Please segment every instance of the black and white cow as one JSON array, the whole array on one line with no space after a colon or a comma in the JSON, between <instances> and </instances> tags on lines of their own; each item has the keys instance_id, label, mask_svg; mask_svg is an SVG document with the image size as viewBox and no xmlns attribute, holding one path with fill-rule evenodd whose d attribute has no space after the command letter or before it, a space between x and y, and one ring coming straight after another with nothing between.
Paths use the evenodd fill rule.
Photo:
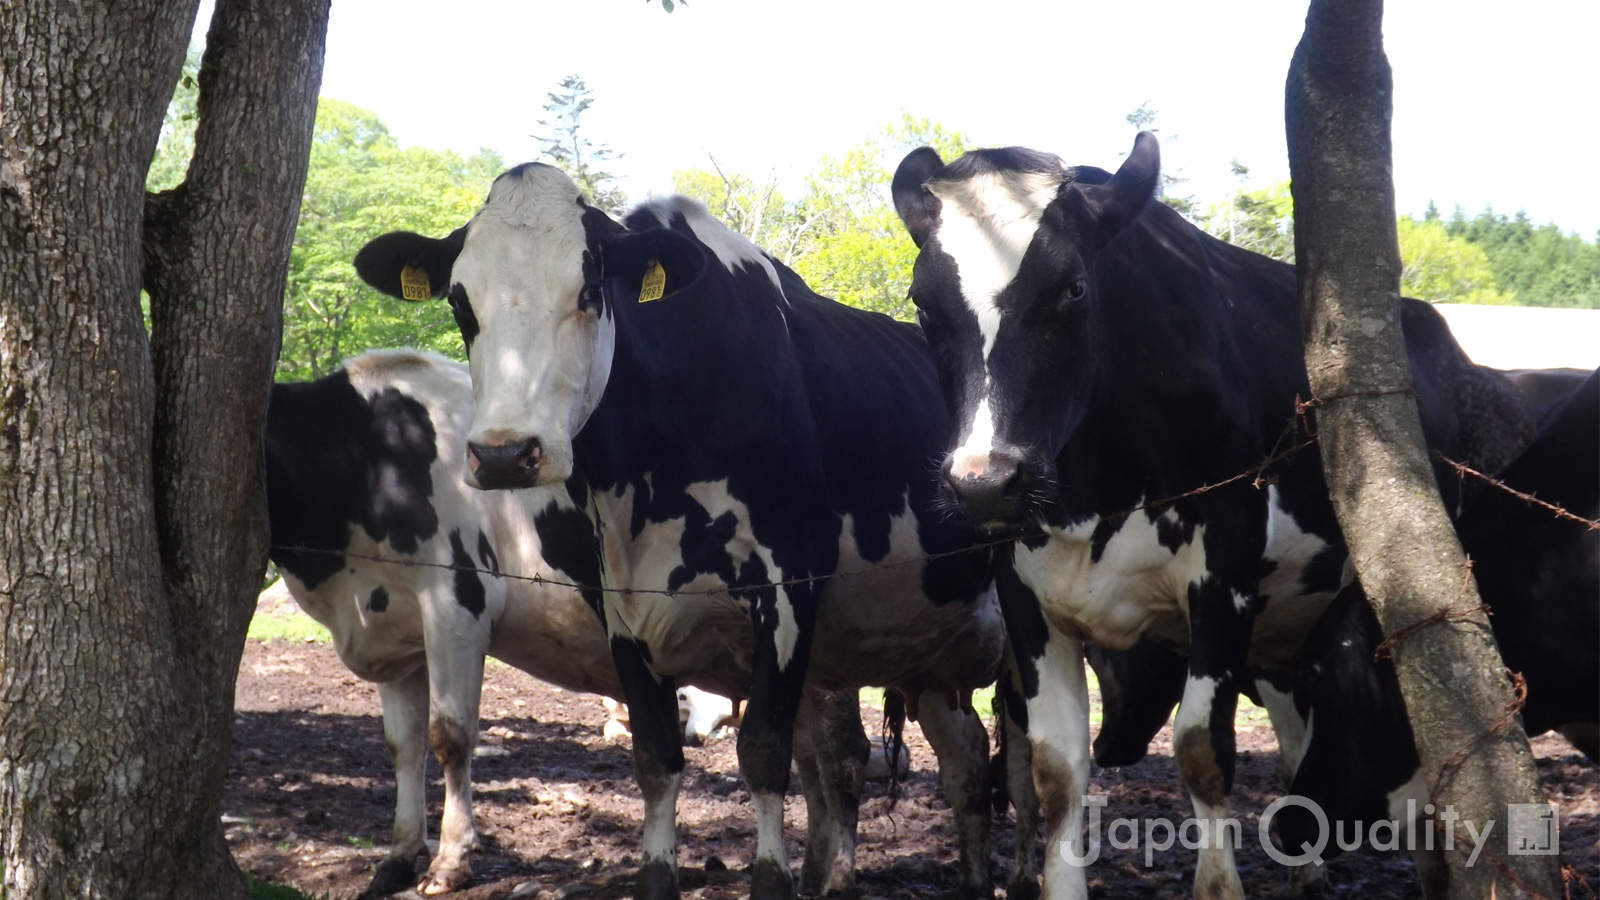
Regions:
<instances>
[{"instance_id":1,"label":"black and white cow","mask_svg":"<svg viewBox=\"0 0 1600 900\"><path fill-rule=\"evenodd\" d=\"M1081 843L1082 802L1089 770L1082 642L1126 649L1147 633L1188 650L1189 674L1175 724L1175 756L1209 839L1196 864L1195 892L1201 898L1238 897L1243 893L1231 856L1237 833L1223 831L1233 770L1233 715L1252 664L1287 668L1310 624L1343 582L1345 554L1314 448L1288 456L1263 473L1264 490L1247 472L1295 444L1295 397L1307 397L1294 268L1216 241L1152 198L1159 178L1158 142L1142 133L1119 172L1065 167L1056 156L1016 148L970 152L948 166L929 148L910 153L893 178L895 205L918 248L911 293L935 357L954 428L942 474L953 505L977 524L1022 538L1000 555L997 587L1025 684L1026 710L1047 834L1045 890L1048 897L1085 897L1085 872L1064 852ZM1482 377L1454 344L1442 319L1424 304L1406 303L1402 318L1425 426L1434 445L1494 469L1507 462L1532 431L1522 407L1503 380ZM1519 420L1509 435L1476 425Z\"/></svg>"},{"instance_id":2,"label":"black and white cow","mask_svg":"<svg viewBox=\"0 0 1600 900\"><path fill-rule=\"evenodd\" d=\"M789 897L794 890L782 836L783 794L789 777L791 733L807 678L826 687L885 685L905 688L940 759L943 783L962 836L962 891L988 894L986 734L976 716L952 703L958 692L993 681L1005 641L985 551L963 552L973 537L937 512L930 464L947 441L945 418L931 358L918 328L820 298L793 273L684 197L648 201L617 223L586 203L572 181L553 167L530 163L501 174L471 222L441 240L396 232L373 240L356 257L356 268L366 281L394 296L447 296L468 347L478 411L468 441L470 478L484 489L557 484L580 472L594 488L588 509L602 535L606 626L632 714L636 768L647 806L638 897L677 896L674 802L684 762L675 730L668 727L673 683L696 672L719 648L731 648L752 675L737 751L759 826L751 892L758 898ZM809 842L801 889L846 886L813 869Z\"/></svg>"},{"instance_id":3,"label":"black and white cow","mask_svg":"<svg viewBox=\"0 0 1600 900\"><path fill-rule=\"evenodd\" d=\"M329 629L341 661L354 673L379 685L387 739L397 771L397 804L391 848L370 889L375 896L413 885L413 863L426 838L424 771L429 744L444 770L446 797L438 848L422 888L428 894L460 888L471 875L467 856L476 843L469 764L477 741L483 658L489 653L547 681L578 691L620 695L620 684L605 652L604 636L590 607L576 591L437 567L392 565L361 557L385 557L416 563L510 571L571 581L593 574L588 523L561 483L531 491L484 496L461 485L459 456L472 415L471 383L465 368L436 356L407 351L379 351L357 357L330 376L311 382L274 385L265 437L271 554L299 606Z\"/></svg>"},{"instance_id":4,"label":"black and white cow","mask_svg":"<svg viewBox=\"0 0 1600 900\"><path fill-rule=\"evenodd\" d=\"M425 842L424 765L430 743L444 771L446 796L439 846L420 891L426 895L457 889L470 878L469 853L476 845L469 769L477 737L483 660L485 653L565 689L621 698L622 690L594 604L574 589L460 570L467 568L584 583L598 580L593 527L562 483L515 492L479 492L464 485L465 441L475 406L467 367L431 354L397 350L368 352L347 362L338 372L317 381L274 385L267 423L265 448L273 559L285 575L283 583L301 608L330 630L339 659L358 676L378 683L388 742L397 771L397 805L391 847L366 894L378 897L416 884L413 865ZM816 743L865 743L854 694L812 699L838 735L802 733L796 743L810 812L822 828L839 828L831 810L844 807L853 829L855 796L837 787L849 774ZM679 691L677 718L702 738L717 724L714 707L729 702L685 684ZM739 697L746 681L729 653L709 657L699 673L701 682Z\"/></svg>"},{"instance_id":5,"label":"black and white cow","mask_svg":"<svg viewBox=\"0 0 1600 900\"><path fill-rule=\"evenodd\" d=\"M1527 691L1522 720L1530 736L1557 729L1592 760L1600 760L1600 567L1600 532L1498 490L1481 493L1456 525L1483 600L1493 610L1489 619L1505 666L1524 675ZM1296 700L1309 720L1307 744L1290 791L1318 803L1331 823L1399 821L1403 831L1430 801L1392 660L1374 658L1383 633L1358 585L1340 593L1307 637ZM1534 442L1500 477L1507 485L1593 521L1600 517L1600 374L1594 372L1551 411ZM1278 835L1291 854L1317 844L1319 826L1305 807L1287 806L1274 820ZM1447 871L1433 855L1418 849L1417 866L1425 897L1448 897ZM1326 859L1339 853L1336 842L1322 850Z\"/></svg>"}]
</instances>

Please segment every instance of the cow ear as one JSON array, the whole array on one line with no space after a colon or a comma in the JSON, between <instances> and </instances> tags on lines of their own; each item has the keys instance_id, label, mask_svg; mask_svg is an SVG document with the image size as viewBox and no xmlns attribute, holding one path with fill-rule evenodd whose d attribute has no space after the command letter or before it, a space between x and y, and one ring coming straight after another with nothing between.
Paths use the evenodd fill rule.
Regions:
<instances>
[{"instance_id":1,"label":"cow ear","mask_svg":"<svg viewBox=\"0 0 1600 900\"><path fill-rule=\"evenodd\" d=\"M913 151L905 157L897 169L892 182L892 194L895 207L914 243L920 248L930 235L939 212L939 201L923 187L926 181L945 166L937 151L925 146Z\"/></svg>"},{"instance_id":2,"label":"cow ear","mask_svg":"<svg viewBox=\"0 0 1600 900\"><path fill-rule=\"evenodd\" d=\"M1093 188L1099 201L1099 230L1103 240L1108 241L1141 213L1154 196L1160 175L1160 155L1159 142L1153 134L1142 130L1136 137L1133 149L1116 173L1101 187Z\"/></svg>"},{"instance_id":3,"label":"cow ear","mask_svg":"<svg viewBox=\"0 0 1600 900\"><path fill-rule=\"evenodd\" d=\"M448 289L452 268L463 246L466 230L465 225L439 240L408 232L392 232L371 240L355 255L354 264L358 274L366 283L383 293L406 300L421 300L442 296ZM425 276L427 284L423 285L419 276Z\"/></svg>"},{"instance_id":4,"label":"cow ear","mask_svg":"<svg viewBox=\"0 0 1600 900\"><path fill-rule=\"evenodd\" d=\"M698 279L707 263L704 251L694 241L670 229L653 228L644 231L623 233L607 239L602 246L602 275L608 302L646 302L669 296Z\"/></svg>"}]
</instances>

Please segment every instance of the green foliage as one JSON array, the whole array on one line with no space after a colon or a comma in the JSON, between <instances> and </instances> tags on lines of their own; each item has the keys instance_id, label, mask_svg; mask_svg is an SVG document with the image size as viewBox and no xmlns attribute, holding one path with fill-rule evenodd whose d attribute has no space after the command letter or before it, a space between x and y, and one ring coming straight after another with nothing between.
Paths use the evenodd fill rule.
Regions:
<instances>
[{"instance_id":1,"label":"green foliage","mask_svg":"<svg viewBox=\"0 0 1600 900\"><path fill-rule=\"evenodd\" d=\"M946 162L962 155L969 145L965 136L930 120L903 113L901 120L839 157L825 157L806 181L807 191L793 213L804 225L804 235L792 255L794 268L817 291L845 303L909 320L915 311L907 293L916 250L898 218L888 191L893 171L907 152L920 146L932 146Z\"/></svg>"},{"instance_id":2,"label":"green foliage","mask_svg":"<svg viewBox=\"0 0 1600 900\"><path fill-rule=\"evenodd\" d=\"M825 157L806 179L804 194L796 201L787 201L778 189L775 174L762 181L724 170L712 159L713 170L694 169L674 172L674 189L704 202L712 213L783 262L794 267L814 290L848 304L908 319L915 313L908 296L911 267L916 251L895 213L889 191L892 172L906 152L920 146L932 146L947 161L966 152L966 138L929 120L902 114L902 119L842 155Z\"/></svg>"},{"instance_id":3,"label":"green foliage","mask_svg":"<svg viewBox=\"0 0 1600 900\"><path fill-rule=\"evenodd\" d=\"M798 221L787 207L777 185L776 174L770 173L762 183L739 173L726 173L713 157L713 170L695 169L678 170L672 173L674 191L703 202L712 215L786 263L791 261L801 232L797 227Z\"/></svg>"},{"instance_id":4,"label":"green foliage","mask_svg":"<svg viewBox=\"0 0 1600 900\"><path fill-rule=\"evenodd\" d=\"M579 186L595 206L613 214L619 213L626 204L625 194L613 184L614 176L600 167L619 156L603 144L596 144L581 133L581 116L593 103L592 93L579 75L565 76L558 84L559 92L550 92L544 109L550 118L537 120L539 124L551 132L545 135L533 135L541 144L545 161L567 173ZM670 12L669 0L663 0L663 6Z\"/></svg>"},{"instance_id":5,"label":"green foliage","mask_svg":"<svg viewBox=\"0 0 1600 900\"><path fill-rule=\"evenodd\" d=\"M197 122L198 80L201 51L197 45L191 45L187 52L178 83L165 115L157 151L147 175L146 191L158 192L172 189L182 182L193 154L195 133Z\"/></svg>"},{"instance_id":6,"label":"green foliage","mask_svg":"<svg viewBox=\"0 0 1600 900\"><path fill-rule=\"evenodd\" d=\"M1247 190L1242 186L1224 202L1211 204L1205 213L1197 218L1197 224L1210 234L1220 239L1264 255L1287 262L1294 262L1293 205L1288 182L1284 181L1265 189ZM1234 174L1243 180L1248 174L1248 168L1234 160Z\"/></svg>"},{"instance_id":7,"label":"green foliage","mask_svg":"<svg viewBox=\"0 0 1600 900\"><path fill-rule=\"evenodd\" d=\"M1510 219L1487 208L1469 221L1458 206L1444 229L1450 236L1464 240L1484 250L1499 288L1513 295L1516 303L1530 306L1600 308L1600 235L1591 243L1574 234L1564 234L1554 223L1535 227L1522 211Z\"/></svg>"},{"instance_id":8,"label":"green foliage","mask_svg":"<svg viewBox=\"0 0 1600 900\"><path fill-rule=\"evenodd\" d=\"M1513 304L1513 296L1499 289L1487 255L1482 248L1459 237L1452 237L1437 219L1418 222L1406 215L1396 220L1402 265L1401 290L1403 295L1436 302L1505 305Z\"/></svg>"},{"instance_id":9,"label":"green foliage","mask_svg":"<svg viewBox=\"0 0 1600 900\"><path fill-rule=\"evenodd\" d=\"M363 243L386 231L407 230L439 237L464 223L480 205L484 188L503 167L498 156L486 150L466 159L452 152L400 147L373 113L340 101L323 99L319 104L305 192L290 261L288 289L284 307L284 335L278 370L279 380L299 380L325 375L352 354L376 347L415 346L463 359L461 339L445 303L404 303L388 298L360 283L351 261Z\"/></svg>"}]
</instances>

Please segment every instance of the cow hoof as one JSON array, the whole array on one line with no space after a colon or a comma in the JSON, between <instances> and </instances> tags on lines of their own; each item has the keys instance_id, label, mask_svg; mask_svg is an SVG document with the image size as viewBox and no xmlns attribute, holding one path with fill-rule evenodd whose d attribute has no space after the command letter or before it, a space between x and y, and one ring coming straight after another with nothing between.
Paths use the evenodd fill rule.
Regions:
<instances>
[{"instance_id":1,"label":"cow hoof","mask_svg":"<svg viewBox=\"0 0 1600 900\"><path fill-rule=\"evenodd\" d=\"M776 863L770 860L758 860L752 865L751 900L792 900L796 897L793 879L789 872L785 871Z\"/></svg>"},{"instance_id":2,"label":"cow hoof","mask_svg":"<svg viewBox=\"0 0 1600 900\"><path fill-rule=\"evenodd\" d=\"M385 858L377 867L372 880L364 891L358 896L357 900L378 900L409 889L414 885L416 876L414 863L410 859Z\"/></svg>"},{"instance_id":3,"label":"cow hoof","mask_svg":"<svg viewBox=\"0 0 1600 900\"><path fill-rule=\"evenodd\" d=\"M1041 894L1040 886L1036 878L1025 878L1009 883L1007 890L1007 900L1038 900Z\"/></svg>"},{"instance_id":4,"label":"cow hoof","mask_svg":"<svg viewBox=\"0 0 1600 900\"><path fill-rule=\"evenodd\" d=\"M455 892L465 887L471 881L471 873L470 868L463 867L447 871L431 872L427 878L417 884L416 889L417 893L423 896L436 896Z\"/></svg>"},{"instance_id":5,"label":"cow hoof","mask_svg":"<svg viewBox=\"0 0 1600 900\"><path fill-rule=\"evenodd\" d=\"M676 867L663 860L654 860L646 863L639 868L636 878L634 894L635 900L677 900L679 892Z\"/></svg>"}]
</instances>

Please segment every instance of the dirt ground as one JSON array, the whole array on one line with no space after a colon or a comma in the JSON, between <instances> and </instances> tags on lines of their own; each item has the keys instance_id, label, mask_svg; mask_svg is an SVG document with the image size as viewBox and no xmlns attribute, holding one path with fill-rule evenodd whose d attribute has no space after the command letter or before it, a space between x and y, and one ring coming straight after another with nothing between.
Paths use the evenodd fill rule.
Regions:
<instances>
[{"instance_id":1,"label":"dirt ground","mask_svg":"<svg viewBox=\"0 0 1600 900\"><path fill-rule=\"evenodd\" d=\"M249 641L239 676L233 750L223 808L228 839L241 866L261 878L296 887L316 897L351 898L365 887L388 842L395 794L375 688L344 670L327 643ZM600 734L606 716L598 698L561 691L493 662L486 673L482 746L474 764L477 822L485 847L474 857L475 882L455 897L476 900L523 897L559 900L580 895L601 900L629 897L643 813L626 743L607 743ZM954 884L956 851L952 817L939 795L934 756L915 725L906 727L913 768L899 805L889 813L883 784L869 785L861 816L857 861L862 894L892 900L938 896ZM681 885L689 896L713 900L745 896L755 836L753 810L737 776L734 740L722 739L686 751L688 766L679 802ZM1572 886L1574 899L1600 891L1600 774L1560 738L1548 735L1533 742L1548 797L1560 805L1562 854L1588 884ZM1264 719L1239 731L1240 763L1231 807L1245 829L1239 863L1247 896L1269 896L1281 890L1286 871L1267 857L1255 835L1260 813L1282 793L1276 777L1277 743ZM1170 731L1162 732L1148 759L1130 768L1098 771L1090 791L1108 795L1103 819L1163 817L1178 823L1191 813L1171 756ZM1089 872L1091 898L1177 898L1189 896L1195 853L1175 844L1145 868L1142 850L1105 848ZM1330 862L1330 896L1388 900L1420 896L1406 853L1363 850ZM1013 845L1009 817L995 816L993 874L1002 896ZM787 837L796 869L803 851L805 812L796 777L787 806ZM433 770L429 794L431 827L436 829L444 791ZM877 729L878 711L864 707L869 734Z\"/></svg>"}]
</instances>

